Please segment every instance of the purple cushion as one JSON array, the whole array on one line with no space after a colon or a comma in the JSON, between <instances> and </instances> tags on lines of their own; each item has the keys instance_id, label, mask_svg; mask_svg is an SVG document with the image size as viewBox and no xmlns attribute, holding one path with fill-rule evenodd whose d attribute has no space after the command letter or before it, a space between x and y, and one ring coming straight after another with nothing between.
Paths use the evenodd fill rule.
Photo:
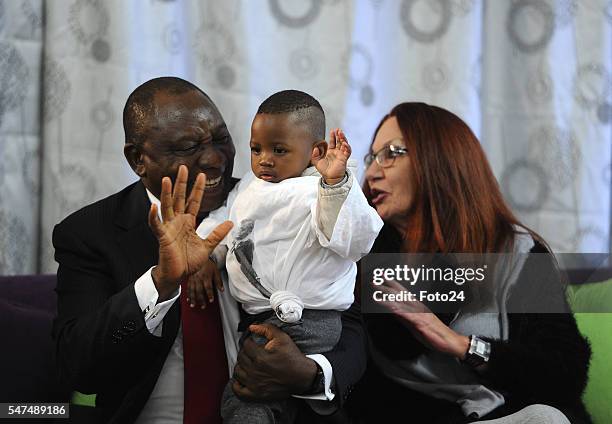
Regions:
<instances>
[{"instance_id":1,"label":"purple cushion","mask_svg":"<svg viewBox=\"0 0 612 424\"><path fill-rule=\"evenodd\" d=\"M56 311L56 295L55 291L56 283L56 275L27 275L25 276L0 276L0 299L16 304L28 305L38 309L44 310L54 315Z\"/></svg>"},{"instance_id":2,"label":"purple cushion","mask_svg":"<svg viewBox=\"0 0 612 424\"><path fill-rule=\"evenodd\" d=\"M2 359L0 363L0 375L2 379L0 386L0 402L18 401L23 402L69 401L69 392L59 385L54 356L54 343L51 337L51 328L56 309L55 282L55 276L16 276L16 277L0 277L0 332L3 338Z\"/></svg>"}]
</instances>

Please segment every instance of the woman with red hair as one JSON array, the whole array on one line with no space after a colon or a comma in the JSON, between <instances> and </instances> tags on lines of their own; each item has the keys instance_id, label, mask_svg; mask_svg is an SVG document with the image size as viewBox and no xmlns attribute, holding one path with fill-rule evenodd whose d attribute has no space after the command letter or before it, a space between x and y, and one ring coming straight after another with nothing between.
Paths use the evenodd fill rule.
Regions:
<instances>
[{"instance_id":1,"label":"woman with red hair","mask_svg":"<svg viewBox=\"0 0 612 424\"><path fill-rule=\"evenodd\" d=\"M587 380L590 347L580 334L564 297L556 262L542 238L519 222L506 204L479 142L468 126L458 117L445 109L421 103L403 103L396 106L384 117L376 130L370 152L365 158L366 172L364 192L385 223L372 251L376 253L468 253L472 254L507 253L495 270L496 281L503 281L503 289L494 287L492 296L448 314L435 315L418 302L393 303L389 314L363 314L370 338L370 366L351 401L354 414L367 422L395 422L399 416L411 423L460 423L487 420L497 423L539 422L584 423L591 422L580 399ZM555 313L537 313L537 303L543 299L556 304ZM388 282L382 287L386 293L398 293L403 288L394 282ZM548 260L536 259L534 253L541 253ZM534 274L544 278L534 284Z\"/></svg>"}]
</instances>

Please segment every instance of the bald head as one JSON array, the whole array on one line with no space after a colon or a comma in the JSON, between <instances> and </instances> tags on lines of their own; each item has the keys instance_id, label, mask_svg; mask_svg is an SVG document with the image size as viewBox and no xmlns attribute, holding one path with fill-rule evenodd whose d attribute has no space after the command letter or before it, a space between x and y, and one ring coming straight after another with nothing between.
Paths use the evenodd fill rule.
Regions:
<instances>
[{"instance_id":1,"label":"bald head","mask_svg":"<svg viewBox=\"0 0 612 424\"><path fill-rule=\"evenodd\" d=\"M201 93L205 97L210 100L206 94L195 85L187 81L177 77L160 77L148 81L140 85L130 94L125 105L123 113L123 123L125 135L125 143L141 144L147 128L152 119L155 115L156 104L154 100L157 95L162 94L177 96L191 92Z\"/></svg>"}]
</instances>

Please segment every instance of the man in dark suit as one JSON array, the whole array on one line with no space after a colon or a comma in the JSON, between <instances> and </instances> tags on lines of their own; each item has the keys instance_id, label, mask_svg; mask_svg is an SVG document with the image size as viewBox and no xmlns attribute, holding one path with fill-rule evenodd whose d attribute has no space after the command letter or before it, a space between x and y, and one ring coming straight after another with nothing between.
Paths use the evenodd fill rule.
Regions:
<instances>
[{"instance_id":1,"label":"man in dark suit","mask_svg":"<svg viewBox=\"0 0 612 424\"><path fill-rule=\"evenodd\" d=\"M220 324L218 302L209 304L199 337L204 348L195 361L204 377L199 377L198 392L190 389L187 352L183 361L183 343L187 347L187 335L194 332L185 318L204 310L188 307L195 301L186 299L179 288L181 282L211 277L215 270L208 259L210 251L229 229L229 224L221 225L205 241L196 237L195 226L211 211L221 206L237 180L231 178L235 149L223 118L210 98L195 86L179 78L163 77L146 82L131 93L124 110L125 156L140 180L109 197L79 210L56 226L53 237L58 264L58 313L54 327L60 373L75 389L85 393L97 393L96 405L102 422L217 422L219 418L219 396L228 377L225 362L224 339ZM332 411L340 407L366 367L365 339L358 311L351 309L344 313L342 337L337 347L324 355L304 356L286 334L271 325L258 328L269 341L265 349L248 339L238 356L234 391L247 400L277 399L299 394L334 402L311 402L314 409ZM185 206L185 193L191 194Z\"/></svg>"}]
</instances>

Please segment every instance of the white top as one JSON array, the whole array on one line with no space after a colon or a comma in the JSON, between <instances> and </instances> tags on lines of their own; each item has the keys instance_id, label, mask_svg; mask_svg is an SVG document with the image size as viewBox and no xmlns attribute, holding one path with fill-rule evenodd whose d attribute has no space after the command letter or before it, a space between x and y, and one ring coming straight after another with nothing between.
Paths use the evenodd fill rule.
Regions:
<instances>
[{"instance_id":1,"label":"white top","mask_svg":"<svg viewBox=\"0 0 612 424\"><path fill-rule=\"evenodd\" d=\"M228 200L229 208L215 210L209 218L217 223L229 218L234 224L234 228L222 243L229 248L226 265L229 277L230 292L249 314L255 314L272 309L284 312L278 317L288 322L294 322L301 317L301 309L283 308L283 303L310 309L343 311L349 308L354 299L353 293L356 274L356 261L369 252L375 239L383 224L375 210L369 205L358 184L353 181L337 216L330 239L325 235L318 218L318 195L321 178L313 174L287 179L278 183L271 183L258 179L250 171L234 189ZM262 286L271 296L267 297L255 286L245 270L245 256L252 260L251 264ZM242 259L236 254L243 249ZM349 173L348 178L353 179L353 174Z\"/></svg>"}]
</instances>

